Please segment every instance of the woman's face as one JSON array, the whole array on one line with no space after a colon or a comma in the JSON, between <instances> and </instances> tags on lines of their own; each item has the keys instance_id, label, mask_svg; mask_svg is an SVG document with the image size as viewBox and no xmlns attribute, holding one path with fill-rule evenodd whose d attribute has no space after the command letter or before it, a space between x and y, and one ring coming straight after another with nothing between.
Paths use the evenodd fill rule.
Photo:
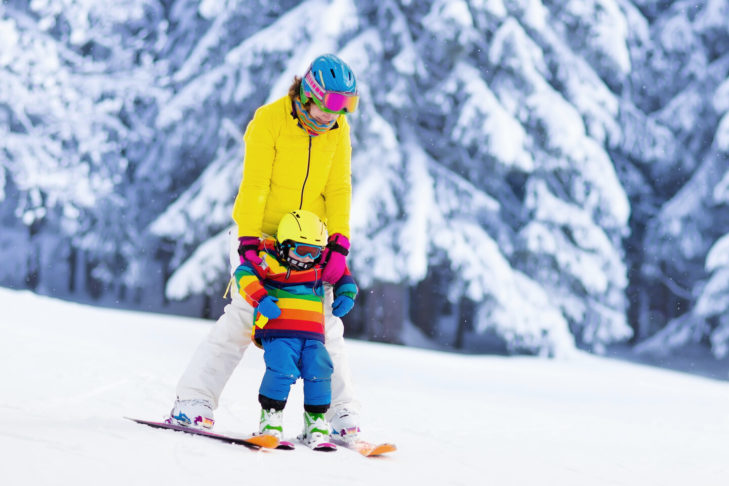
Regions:
<instances>
[{"instance_id":1,"label":"woman's face","mask_svg":"<svg viewBox=\"0 0 729 486\"><path fill-rule=\"evenodd\" d=\"M329 113L324 111L320 109L316 103L312 101L309 107L309 113L318 123L322 124L327 125L334 121L339 115L334 113Z\"/></svg>"}]
</instances>

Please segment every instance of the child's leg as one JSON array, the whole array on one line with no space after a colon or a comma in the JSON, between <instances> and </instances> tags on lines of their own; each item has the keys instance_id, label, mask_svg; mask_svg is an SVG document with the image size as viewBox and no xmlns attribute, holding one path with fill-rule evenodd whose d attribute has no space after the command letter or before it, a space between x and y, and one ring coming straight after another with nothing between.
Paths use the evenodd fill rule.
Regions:
<instances>
[{"instance_id":1,"label":"child's leg","mask_svg":"<svg viewBox=\"0 0 729 486\"><path fill-rule=\"evenodd\" d=\"M303 347L300 364L302 377L304 381L304 431L300 437L309 447L328 441L330 436L330 428L325 416L331 401L331 377L333 370L332 361L323 343L315 340L306 340Z\"/></svg>"},{"instance_id":2,"label":"child's leg","mask_svg":"<svg viewBox=\"0 0 729 486\"><path fill-rule=\"evenodd\" d=\"M277 401L285 405L291 386L301 375L297 365L299 361L301 353L302 340L297 338L269 338L263 340L264 358L266 369L259 391L259 401L267 399L269 404Z\"/></svg>"},{"instance_id":3,"label":"child's leg","mask_svg":"<svg viewBox=\"0 0 729 486\"><path fill-rule=\"evenodd\" d=\"M283 439L283 410L287 401L274 400L259 393L259 401L261 405L261 413L259 423L259 433L273 435L277 437L281 440Z\"/></svg>"},{"instance_id":4,"label":"child's leg","mask_svg":"<svg viewBox=\"0 0 729 486\"><path fill-rule=\"evenodd\" d=\"M306 411L314 413L325 413L331 402L331 378L333 370L332 360L322 342L315 340L306 340L304 343L301 358L301 375L304 381L304 406Z\"/></svg>"}]
</instances>

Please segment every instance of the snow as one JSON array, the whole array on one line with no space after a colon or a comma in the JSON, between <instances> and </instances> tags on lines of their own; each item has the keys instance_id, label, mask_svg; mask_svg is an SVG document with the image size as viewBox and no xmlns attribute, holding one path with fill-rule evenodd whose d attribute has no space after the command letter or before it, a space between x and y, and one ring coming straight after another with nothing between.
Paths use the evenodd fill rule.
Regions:
<instances>
[{"instance_id":1,"label":"snow","mask_svg":"<svg viewBox=\"0 0 729 486\"><path fill-rule=\"evenodd\" d=\"M470 0L469 4L472 10L478 13L485 12L494 17L502 20L508 13L503 1L504 0Z\"/></svg>"},{"instance_id":2,"label":"snow","mask_svg":"<svg viewBox=\"0 0 729 486\"><path fill-rule=\"evenodd\" d=\"M711 29L722 31L726 31L726 20L729 15L729 3L725 0L709 0L704 3L703 8L696 17L696 27L701 31L707 31Z\"/></svg>"},{"instance_id":3,"label":"snow","mask_svg":"<svg viewBox=\"0 0 729 486\"><path fill-rule=\"evenodd\" d=\"M531 92L545 85L544 76L548 71L541 49L527 34L515 19L509 17L496 31L489 47L489 59L492 64L500 66L500 69L513 70L515 78L526 87L524 92ZM498 90L492 84L492 90L496 91L501 103L512 113L517 112L516 106L522 103L518 93L505 88ZM498 87L498 83L494 83Z\"/></svg>"},{"instance_id":4,"label":"snow","mask_svg":"<svg viewBox=\"0 0 729 486\"><path fill-rule=\"evenodd\" d=\"M430 11L423 19L423 24L426 29L431 32L433 36L443 41L464 44L477 40L479 35L474 28L474 22L470 12L469 4L462 0L435 0L431 6Z\"/></svg>"},{"instance_id":5,"label":"snow","mask_svg":"<svg viewBox=\"0 0 729 486\"><path fill-rule=\"evenodd\" d=\"M170 299L184 300L186 296L194 294L215 294L219 287L219 276L230 270L228 262L219 258L221 254L227 254L230 239L229 232L234 229L230 228L221 232L214 238L209 239L198 247L190 258L183 263L175 272L166 284L165 296Z\"/></svg>"},{"instance_id":6,"label":"snow","mask_svg":"<svg viewBox=\"0 0 729 486\"><path fill-rule=\"evenodd\" d=\"M621 126L615 120L619 106L618 99L592 69L587 62L565 47L558 37L547 31L544 36L549 42L549 46L563 58L567 60L564 64L555 74L560 83L564 85L564 95L582 115L588 134L597 141L602 142L608 140L613 143L620 139Z\"/></svg>"},{"instance_id":7,"label":"snow","mask_svg":"<svg viewBox=\"0 0 729 486\"><path fill-rule=\"evenodd\" d=\"M718 204L729 202L729 171L727 171L723 177L714 189L713 193L713 197L714 201ZM729 140L726 141L729 142Z\"/></svg>"},{"instance_id":8,"label":"snow","mask_svg":"<svg viewBox=\"0 0 729 486\"><path fill-rule=\"evenodd\" d=\"M234 199L241 176L240 160L243 156L236 150L232 157L220 157L211 163L191 189L185 193L168 207L166 211L154 220L149 229L153 234L162 235L179 240L186 240L195 233L196 227L218 226L222 227L231 225L231 207L228 201Z\"/></svg>"},{"instance_id":9,"label":"snow","mask_svg":"<svg viewBox=\"0 0 729 486\"><path fill-rule=\"evenodd\" d=\"M577 31L581 27L588 32L587 39L587 49L594 52L601 60L601 69L617 69L618 74L621 78L627 75L631 70L630 56L625 42L628 35L628 26L622 11L615 0L596 0L592 1L574 0L567 3L566 10L568 14L580 19L590 19L589 24L582 26L578 25ZM573 32L575 38L579 37L578 33Z\"/></svg>"},{"instance_id":10,"label":"snow","mask_svg":"<svg viewBox=\"0 0 729 486\"><path fill-rule=\"evenodd\" d=\"M0 20L0 41L5 47L0 54L0 67L4 68L9 65L13 58L13 54L18 42L18 34L14 22L10 19L6 20Z\"/></svg>"},{"instance_id":11,"label":"snow","mask_svg":"<svg viewBox=\"0 0 729 486\"><path fill-rule=\"evenodd\" d=\"M701 318L718 317L720 321L727 322L726 312L728 307L727 296L729 292L729 235L724 235L712 246L707 255L705 263L705 269L711 276L702 289L693 312ZM712 351L716 356L724 356L728 353L729 339L729 327L720 325L711 333Z\"/></svg>"},{"instance_id":12,"label":"snow","mask_svg":"<svg viewBox=\"0 0 729 486\"><path fill-rule=\"evenodd\" d=\"M428 233L433 229L429 227L431 208L424 202L433 200L435 183L428 171L428 157L415 142L411 145L405 144L405 152L410 154L405 181L413 190L409 193L410 197L406 202L406 211L408 217L403 224L402 232L400 236L399 246L408 250L404 252L405 264L411 279L416 282L425 278L428 268Z\"/></svg>"},{"instance_id":13,"label":"snow","mask_svg":"<svg viewBox=\"0 0 729 486\"><path fill-rule=\"evenodd\" d=\"M639 485L725 484L727 468L725 447L729 434L729 383L580 354L565 360L456 355L427 350L349 341L350 357L364 410L363 425L367 439L394 441L400 449L389 457L366 459L344 449L328 455L307 450L259 452L173 432L155 430L126 421L123 416L160 419L173 403L175 381L210 325L206 321L87 307L16 291L0 290L0 305L5 311L0 326L0 361L4 370L0 446L3 484L111 485L268 484L370 485L375 484L469 485L480 484ZM256 427L258 408L255 394L264 369L259 349L251 348L232 377L217 412L216 430L246 432ZM295 386L285 416L285 428L293 435L301 425L301 387Z\"/></svg>"},{"instance_id":14,"label":"snow","mask_svg":"<svg viewBox=\"0 0 729 486\"><path fill-rule=\"evenodd\" d=\"M683 51L688 47L696 44L695 34L692 27L689 19L682 15L677 15L670 18L666 23L661 33L660 40L661 46L667 51Z\"/></svg>"},{"instance_id":15,"label":"snow","mask_svg":"<svg viewBox=\"0 0 729 486\"><path fill-rule=\"evenodd\" d=\"M694 312L699 316L704 317L721 316L726 313L728 305L727 299L727 295L729 287L729 268L725 267L721 267L713 272L711 277L703 288L701 294L698 299Z\"/></svg>"},{"instance_id":16,"label":"snow","mask_svg":"<svg viewBox=\"0 0 729 486\"><path fill-rule=\"evenodd\" d=\"M284 95L295 73L300 76L315 54L335 51L356 71L362 104L351 117L354 179L352 268L361 283L433 284L441 265L448 264L454 280L445 286L451 314L432 316L437 323L477 305L477 328L507 336L511 342L540 342L544 330L568 328L577 345L602 345L625 338L627 318L641 340L687 312L712 311L686 327L674 326L678 343L687 335L726 348L729 334L724 323L729 282L724 265L708 275L703 264L708 252L729 229L725 203L729 200L729 57L726 53L728 1L582 0L454 0L359 2L351 0L288 2L233 0L35 0L11 1L0 6L0 138L0 218L0 284L83 300L95 297L144 310L171 296L186 300L184 313L206 313L203 292L220 293L229 273L222 242L241 172L243 131L257 106ZM494 252L475 261L468 256L474 246ZM627 313L628 299L639 294L640 312ZM528 192L539 183L548 188L533 197ZM553 219L542 213L562 209ZM461 306L462 297L479 299Z\"/></svg>"},{"instance_id":17,"label":"snow","mask_svg":"<svg viewBox=\"0 0 729 486\"><path fill-rule=\"evenodd\" d=\"M727 79L723 82L722 82L716 90L712 98L712 104L714 108L717 113L723 113L729 110L729 79Z\"/></svg>"},{"instance_id":18,"label":"snow","mask_svg":"<svg viewBox=\"0 0 729 486\"><path fill-rule=\"evenodd\" d=\"M477 69L465 63L460 63L455 66L453 74L446 82L441 94L437 93L432 98L450 111L448 98L463 98L464 102L451 136L454 141L461 142L464 146L477 148L479 154L490 156L507 166L513 166L525 172L530 172L534 167L532 156L525 146L527 138L526 132L516 119L503 108L495 96L479 76Z\"/></svg>"},{"instance_id":19,"label":"snow","mask_svg":"<svg viewBox=\"0 0 729 486\"><path fill-rule=\"evenodd\" d=\"M226 2L218 0L202 0L198 8L200 15L204 18L209 19L213 19L219 16L225 12L225 8L227 7Z\"/></svg>"},{"instance_id":20,"label":"snow","mask_svg":"<svg viewBox=\"0 0 729 486\"><path fill-rule=\"evenodd\" d=\"M709 272L713 271L721 267L729 267L729 235L724 235L713 245L706 258L705 268Z\"/></svg>"},{"instance_id":21,"label":"snow","mask_svg":"<svg viewBox=\"0 0 729 486\"><path fill-rule=\"evenodd\" d=\"M548 21L548 12L541 0L526 0L520 2L519 10L525 24L528 28L540 29L544 29Z\"/></svg>"},{"instance_id":22,"label":"snow","mask_svg":"<svg viewBox=\"0 0 729 486\"><path fill-rule=\"evenodd\" d=\"M714 143L716 147L719 151L725 152L729 152L729 111L722 118L718 126L716 131Z\"/></svg>"}]
</instances>

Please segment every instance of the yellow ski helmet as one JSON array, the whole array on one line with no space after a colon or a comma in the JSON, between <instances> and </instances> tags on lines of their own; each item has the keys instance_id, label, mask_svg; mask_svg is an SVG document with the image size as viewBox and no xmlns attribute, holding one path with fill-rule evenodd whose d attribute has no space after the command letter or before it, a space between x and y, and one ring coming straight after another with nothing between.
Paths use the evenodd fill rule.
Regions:
<instances>
[{"instance_id":1,"label":"yellow ski helmet","mask_svg":"<svg viewBox=\"0 0 729 486\"><path fill-rule=\"evenodd\" d=\"M276 235L276 239L279 243L283 243L288 240L318 246L326 246L328 236L326 226L315 213L305 210L295 210L284 215L279 224Z\"/></svg>"},{"instance_id":2,"label":"yellow ski helmet","mask_svg":"<svg viewBox=\"0 0 729 486\"><path fill-rule=\"evenodd\" d=\"M305 263L289 257L289 249L294 248L304 248L308 246L322 248L326 246L328 237L326 226L316 214L306 210L295 210L284 215L279 224L276 235L277 248L280 259L288 263L291 267L298 269L308 269L321 260L321 250L314 256L314 262Z\"/></svg>"}]
</instances>

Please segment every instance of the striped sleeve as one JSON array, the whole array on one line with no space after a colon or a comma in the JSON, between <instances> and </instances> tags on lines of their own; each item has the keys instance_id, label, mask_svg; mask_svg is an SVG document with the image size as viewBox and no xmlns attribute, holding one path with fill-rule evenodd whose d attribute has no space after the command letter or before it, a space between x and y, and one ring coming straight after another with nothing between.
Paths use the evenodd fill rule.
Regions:
<instances>
[{"instance_id":1,"label":"striped sleeve","mask_svg":"<svg viewBox=\"0 0 729 486\"><path fill-rule=\"evenodd\" d=\"M247 262L238 266L234 273L234 278L238 287L238 290L242 297L253 307L257 307L261 299L268 295L257 274L257 269L251 264Z\"/></svg>"},{"instance_id":2,"label":"striped sleeve","mask_svg":"<svg viewBox=\"0 0 729 486\"><path fill-rule=\"evenodd\" d=\"M354 300L358 292L358 289L354 279L351 274L348 267L345 267L345 271L341 278L337 282L334 286L334 296L336 297L342 295L349 297Z\"/></svg>"}]
</instances>

